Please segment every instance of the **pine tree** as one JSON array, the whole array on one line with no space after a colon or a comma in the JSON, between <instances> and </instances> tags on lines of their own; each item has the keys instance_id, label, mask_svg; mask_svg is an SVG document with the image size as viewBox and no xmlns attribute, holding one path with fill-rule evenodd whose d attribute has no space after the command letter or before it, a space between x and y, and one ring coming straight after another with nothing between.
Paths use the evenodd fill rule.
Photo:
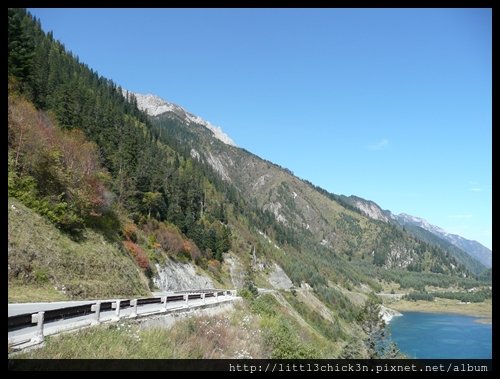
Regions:
<instances>
[{"instance_id":1,"label":"pine tree","mask_svg":"<svg viewBox=\"0 0 500 379\"><path fill-rule=\"evenodd\" d=\"M24 10L9 8L8 11L8 71L10 75L14 75L22 81L28 83L31 79L32 67L32 63L34 55L34 47L33 42L27 31L27 26L28 20L25 21L26 14Z\"/></svg>"}]
</instances>

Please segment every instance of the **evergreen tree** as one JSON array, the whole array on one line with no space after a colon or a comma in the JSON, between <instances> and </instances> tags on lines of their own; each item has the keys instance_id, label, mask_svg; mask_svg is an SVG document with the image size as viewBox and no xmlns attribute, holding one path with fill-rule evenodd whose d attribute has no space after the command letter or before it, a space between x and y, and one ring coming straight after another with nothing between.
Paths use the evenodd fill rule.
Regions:
<instances>
[{"instance_id":1,"label":"evergreen tree","mask_svg":"<svg viewBox=\"0 0 500 379\"><path fill-rule=\"evenodd\" d=\"M21 9L8 8L8 71L10 75L13 75L25 82L29 83L31 79L32 69L32 65L34 54L34 46L32 38L30 38L28 31L29 20L26 19L26 12Z\"/></svg>"}]
</instances>

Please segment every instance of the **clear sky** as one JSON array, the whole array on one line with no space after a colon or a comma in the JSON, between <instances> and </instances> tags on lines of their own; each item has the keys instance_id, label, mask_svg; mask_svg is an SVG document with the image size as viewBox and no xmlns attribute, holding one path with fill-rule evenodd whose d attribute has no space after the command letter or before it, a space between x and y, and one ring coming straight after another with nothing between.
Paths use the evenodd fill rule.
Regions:
<instances>
[{"instance_id":1,"label":"clear sky","mask_svg":"<svg viewBox=\"0 0 500 379\"><path fill-rule=\"evenodd\" d=\"M476 240L491 248L492 225L492 13L490 9L212 9L194 10L172 9L28 9L39 18L45 31L50 31L87 65L128 90L141 93L152 93L177 104L220 127L241 147L292 170L296 175L337 194L356 195L377 202L382 208L422 217L452 233Z\"/></svg>"}]
</instances>

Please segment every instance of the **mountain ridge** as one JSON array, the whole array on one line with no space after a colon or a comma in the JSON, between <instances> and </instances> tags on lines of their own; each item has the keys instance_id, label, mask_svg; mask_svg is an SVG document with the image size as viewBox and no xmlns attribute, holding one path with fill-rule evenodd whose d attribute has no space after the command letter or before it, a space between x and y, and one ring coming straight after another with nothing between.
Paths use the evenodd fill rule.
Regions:
<instances>
[{"instance_id":1,"label":"mountain ridge","mask_svg":"<svg viewBox=\"0 0 500 379\"><path fill-rule=\"evenodd\" d=\"M428 222L428 221L422 218L403 213L395 216L402 225L411 224L420 227L449 242L458 248L464 251L490 269L492 266L492 251L477 241L468 239L459 235L446 232L445 230Z\"/></svg>"},{"instance_id":2,"label":"mountain ridge","mask_svg":"<svg viewBox=\"0 0 500 379\"><path fill-rule=\"evenodd\" d=\"M205 272L216 286L237 286L244 301L259 318L259 328L265 337L266 357L281 358L330 357L385 357L375 344L380 343L378 293L397 290L400 294L437 288L467 290L491 283L491 270L481 278L443 249L413 236L397 225L370 218L344 200L296 176L289 170L217 138L207 122L177 106L167 104L151 95L148 101L159 115L149 116L138 108L137 99L111 80L101 76L81 62L24 10L9 8L8 142L9 216L21 225L33 218L40 220L44 227L32 236L33 228L9 228L9 293L16 288L28 301L43 285L42 297L61 296L59 292L43 293L56 286L73 298L89 298L95 293L109 293L117 296L140 291L119 284L112 274L148 293L163 286L155 277L172 277L164 269L169 261L189 264L193 272ZM193 338L197 359L200 351L200 333L207 325L179 336ZM274 286L292 289L271 294L258 294L257 288L270 288ZM287 318L293 308L302 321L296 323ZM59 260L54 262L53 240L58 241ZM20 217L17 201L26 208L25 218ZM239 325L247 319L239 312L235 323ZM217 345L205 349L211 355L221 339L216 337ZM373 203L365 211L378 213ZM307 329L314 333L309 337L304 334ZM93 270L96 280L89 275Z\"/></svg>"},{"instance_id":3,"label":"mountain ridge","mask_svg":"<svg viewBox=\"0 0 500 379\"><path fill-rule=\"evenodd\" d=\"M174 113L186 122L191 122L202 125L212 132L215 137L227 145L236 146L235 142L219 127L214 125L198 116L195 115L187 111L181 106L171 103L154 94L143 94L125 91L125 92L133 95L136 99L138 108L144 111L150 116L158 116L167 112Z\"/></svg>"},{"instance_id":4,"label":"mountain ridge","mask_svg":"<svg viewBox=\"0 0 500 379\"><path fill-rule=\"evenodd\" d=\"M339 199L353 206L363 214L372 219L384 222L396 222L401 225L411 223L430 232L439 238L444 239L463 251L487 267L491 267L491 258L488 259L487 254L479 255L464 247L468 242L477 248L477 244L485 248L476 241L471 241L459 236L448 233L440 227L428 223L425 219L404 213L396 215L389 210L383 210L379 205L372 201L364 199L354 195L349 196L338 195ZM237 147L232 141L219 127L216 133L210 123L186 111L181 107L165 100L155 95L145 95L133 93L137 100L139 108L147 112L150 116L158 118L170 114L175 114L188 124L192 123L203 126L212 132L215 138L230 146ZM225 164L221 161L229 162L229 166L235 167L233 159L227 155L218 156L210 153L205 157L207 162L224 180L232 181ZM287 224L287 219L280 211L282 204L275 202L271 202L264 205L264 209L271 211L279 222ZM270 179L269 174L263 174L251 184L254 189L264 185L266 181ZM201 159L200 154L193 145L189 154L195 159ZM298 196L296 192L292 192L295 200ZM324 245L329 243L324 238ZM256 156L249 152L252 156Z\"/></svg>"},{"instance_id":5,"label":"mountain ridge","mask_svg":"<svg viewBox=\"0 0 500 379\"><path fill-rule=\"evenodd\" d=\"M276 231L267 233L273 239L278 238L278 242L288 244L293 240L302 242L294 245L300 252L304 243L311 249L317 250L328 256L340 255L349 259L359 260L370 256L376 264L389 268L434 270L438 272L460 272L464 269L459 263L450 261L439 248L413 241L410 237L393 225L379 220L375 223L356 208L343 201L342 196L332 194L294 175L290 170L263 159L244 149L222 143L214 139L207 139L209 131L201 124L180 120L176 114L169 111L150 117L160 133L166 133L172 141L182 147L190 157L210 166L222 179L235 187L238 192L258 208L271 216L283 231L275 235ZM294 270L295 263L288 264L281 262L287 273ZM292 275L292 279L297 285L307 278ZM387 219L387 215L381 212L381 218ZM374 202L371 208L379 207Z\"/></svg>"}]
</instances>

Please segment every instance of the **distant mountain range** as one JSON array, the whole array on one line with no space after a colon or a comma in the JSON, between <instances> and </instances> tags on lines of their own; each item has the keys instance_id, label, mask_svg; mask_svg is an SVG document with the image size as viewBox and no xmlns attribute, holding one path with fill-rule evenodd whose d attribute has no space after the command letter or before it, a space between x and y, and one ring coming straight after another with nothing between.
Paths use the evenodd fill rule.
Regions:
<instances>
[{"instance_id":1,"label":"distant mountain range","mask_svg":"<svg viewBox=\"0 0 500 379\"><path fill-rule=\"evenodd\" d=\"M470 240L455 234L448 233L440 227L431 224L425 219L403 213L396 215L390 211L381 209L377 204L372 201L363 199L356 196L340 196L344 201L355 207L370 218L386 222L395 222L402 226L409 227L409 231L414 235L430 243L436 244L445 249L450 249L450 245L464 252L488 268L492 268L492 251L478 242ZM451 248L456 254L461 255L455 249ZM429 236L430 233L434 237Z\"/></svg>"},{"instance_id":2,"label":"distant mountain range","mask_svg":"<svg viewBox=\"0 0 500 379\"><path fill-rule=\"evenodd\" d=\"M441 228L429 223L424 219L403 213L396 216L398 222L403 225L407 225L409 224L414 225L426 230L439 237L449 242L458 248L464 251L476 259L488 268L492 267L492 251L478 242L476 241L470 240L455 234L448 233Z\"/></svg>"}]
</instances>

